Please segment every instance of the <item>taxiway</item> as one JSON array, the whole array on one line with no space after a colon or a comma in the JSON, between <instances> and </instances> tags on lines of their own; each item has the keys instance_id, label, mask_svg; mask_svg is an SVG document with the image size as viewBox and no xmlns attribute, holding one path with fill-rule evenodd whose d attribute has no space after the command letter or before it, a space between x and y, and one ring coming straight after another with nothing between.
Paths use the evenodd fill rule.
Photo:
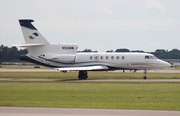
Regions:
<instances>
[{"instance_id":1,"label":"taxiway","mask_svg":"<svg viewBox=\"0 0 180 116\"><path fill-rule=\"evenodd\" d=\"M15 107L0 107L0 116L180 116L180 112L178 111L162 111L144 110L124 110L106 109L85 109L67 108L33 108Z\"/></svg>"}]
</instances>

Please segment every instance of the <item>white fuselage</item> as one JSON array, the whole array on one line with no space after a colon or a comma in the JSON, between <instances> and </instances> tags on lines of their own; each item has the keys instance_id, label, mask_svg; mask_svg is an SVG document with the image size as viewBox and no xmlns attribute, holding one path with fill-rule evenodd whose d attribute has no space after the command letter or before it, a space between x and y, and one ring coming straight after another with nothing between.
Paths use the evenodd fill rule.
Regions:
<instances>
[{"instance_id":1,"label":"white fuselage","mask_svg":"<svg viewBox=\"0 0 180 116\"><path fill-rule=\"evenodd\" d=\"M35 55L31 56L29 53L27 56L34 60L38 62L42 65L53 67L63 68L68 67L77 67L96 66L106 66L110 69L107 70L127 70L125 69L136 70L134 69L140 70L159 69L164 68L171 65L168 63L158 59L154 56L152 54L144 53L100 53L96 52L92 53L87 53L81 52L83 53L77 53L71 56L73 57L69 59L68 58L69 55L71 57L69 54L60 55L63 56L61 57L54 58L53 56L58 56L58 54L54 55L50 54L52 55L52 57L51 59L50 56L46 57L48 55L46 54L45 53L44 57L39 55ZM62 60L63 57L65 58L67 58Z\"/></svg>"}]
</instances>

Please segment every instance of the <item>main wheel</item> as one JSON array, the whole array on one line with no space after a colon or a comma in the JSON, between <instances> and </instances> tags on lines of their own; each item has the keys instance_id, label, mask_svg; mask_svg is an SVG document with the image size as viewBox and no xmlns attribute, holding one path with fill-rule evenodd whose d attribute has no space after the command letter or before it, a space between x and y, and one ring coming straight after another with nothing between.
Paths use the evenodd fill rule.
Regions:
<instances>
[{"instance_id":1,"label":"main wheel","mask_svg":"<svg viewBox=\"0 0 180 116\"><path fill-rule=\"evenodd\" d=\"M78 76L79 80L84 80L88 78L87 71L79 71L79 75Z\"/></svg>"}]
</instances>

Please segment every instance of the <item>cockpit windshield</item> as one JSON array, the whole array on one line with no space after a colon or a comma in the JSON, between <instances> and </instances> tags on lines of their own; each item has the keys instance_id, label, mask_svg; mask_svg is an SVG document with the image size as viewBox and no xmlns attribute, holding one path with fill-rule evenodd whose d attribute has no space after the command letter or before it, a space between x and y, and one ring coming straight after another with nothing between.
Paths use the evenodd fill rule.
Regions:
<instances>
[{"instance_id":1,"label":"cockpit windshield","mask_svg":"<svg viewBox=\"0 0 180 116\"><path fill-rule=\"evenodd\" d=\"M146 54L145 59L158 59L156 56L152 55L147 55Z\"/></svg>"},{"instance_id":2,"label":"cockpit windshield","mask_svg":"<svg viewBox=\"0 0 180 116\"><path fill-rule=\"evenodd\" d=\"M154 59L159 59L155 56L153 56Z\"/></svg>"},{"instance_id":3,"label":"cockpit windshield","mask_svg":"<svg viewBox=\"0 0 180 116\"><path fill-rule=\"evenodd\" d=\"M153 56L150 56L151 59L154 59Z\"/></svg>"}]
</instances>

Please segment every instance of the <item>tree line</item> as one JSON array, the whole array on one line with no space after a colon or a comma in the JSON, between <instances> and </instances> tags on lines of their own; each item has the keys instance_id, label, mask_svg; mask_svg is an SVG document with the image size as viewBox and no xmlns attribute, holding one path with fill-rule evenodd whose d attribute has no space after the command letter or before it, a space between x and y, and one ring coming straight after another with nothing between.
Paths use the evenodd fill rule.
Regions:
<instances>
[{"instance_id":1,"label":"tree line","mask_svg":"<svg viewBox=\"0 0 180 116\"><path fill-rule=\"evenodd\" d=\"M19 61L19 56L23 54L27 54L28 53L27 49L22 49L18 50L17 47L10 47L2 45L0 47L0 63L5 62L19 62L20 60Z\"/></svg>"},{"instance_id":2,"label":"tree line","mask_svg":"<svg viewBox=\"0 0 180 116\"><path fill-rule=\"evenodd\" d=\"M13 46L14 47L10 47L2 45L0 47L0 63L5 62L20 62L19 57L21 55L26 54L28 53L27 49L22 49L18 50L17 47ZM155 50L155 52L148 52L154 55L160 59L180 59L180 50L176 49L173 49L170 51L162 49L159 49ZM134 50L130 51L130 50L125 48L122 48L118 49L114 50L116 51L110 50L105 51L108 52L139 52L146 53L145 51L139 50ZM99 52L97 51L93 51L90 49L86 49L82 51L77 51L80 52Z\"/></svg>"}]
</instances>

